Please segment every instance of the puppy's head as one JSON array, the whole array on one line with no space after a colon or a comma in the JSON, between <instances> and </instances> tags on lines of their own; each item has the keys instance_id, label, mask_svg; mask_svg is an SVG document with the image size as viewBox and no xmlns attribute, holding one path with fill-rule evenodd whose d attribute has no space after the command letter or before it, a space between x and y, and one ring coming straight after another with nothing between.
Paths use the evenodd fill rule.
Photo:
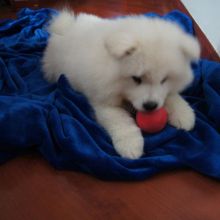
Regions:
<instances>
[{"instance_id":1,"label":"puppy's head","mask_svg":"<svg viewBox=\"0 0 220 220\"><path fill-rule=\"evenodd\" d=\"M131 102L136 109L142 111L151 111L163 106L167 96L173 93L178 93L185 89L187 85L189 85L193 79L193 76L191 68L191 62L198 60L200 53L200 49L198 41L193 37L187 34L176 25L159 19L154 19L146 24L143 22L139 25L137 21L133 27L131 24L127 30L119 31L109 36L106 40L106 47L109 53L118 64L118 75L122 85L121 90L121 94L126 99Z\"/></svg>"}]
</instances>

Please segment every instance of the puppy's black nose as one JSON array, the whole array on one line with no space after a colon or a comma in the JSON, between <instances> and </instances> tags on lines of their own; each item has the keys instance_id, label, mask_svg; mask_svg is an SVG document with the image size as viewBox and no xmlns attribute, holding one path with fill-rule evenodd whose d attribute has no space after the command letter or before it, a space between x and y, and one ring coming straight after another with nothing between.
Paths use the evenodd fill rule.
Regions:
<instances>
[{"instance_id":1,"label":"puppy's black nose","mask_svg":"<svg viewBox=\"0 0 220 220\"><path fill-rule=\"evenodd\" d=\"M158 105L156 102L149 101L151 102L147 102L143 104L143 106L144 110L148 111L152 111L156 109Z\"/></svg>"}]
</instances>

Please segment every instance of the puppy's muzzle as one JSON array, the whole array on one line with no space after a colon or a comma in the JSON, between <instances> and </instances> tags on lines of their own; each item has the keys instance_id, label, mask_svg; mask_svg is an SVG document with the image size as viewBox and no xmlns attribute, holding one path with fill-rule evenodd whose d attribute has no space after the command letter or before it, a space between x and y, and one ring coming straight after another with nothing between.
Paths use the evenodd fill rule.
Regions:
<instances>
[{"instance_id":1,"label":"puppy's muzzle","mask_svg":"<svg viewBox=\"0 0 220 220\"><path fill-rule=\"evenodd\" d=\"M151 111L155 110L158 106L158 104L156 102L150 101L148 102L143 103L143 109L147 111Z\"/></svg>"}]
</instances>

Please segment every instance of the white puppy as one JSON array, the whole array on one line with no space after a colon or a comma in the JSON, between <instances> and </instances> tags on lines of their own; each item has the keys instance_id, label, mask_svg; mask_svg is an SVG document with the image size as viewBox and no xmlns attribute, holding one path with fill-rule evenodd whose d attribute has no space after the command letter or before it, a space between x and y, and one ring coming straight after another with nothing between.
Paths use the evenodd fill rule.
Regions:
<instances>
[{"instance_id":1,"label":"white puppy","mask_svg":"<svg viewBox=\"0 0 220 220\"><path fill-rule=\"evenodd\" d=\"M143 16L129 16L124 18L112 19L104 19L96 16L85 14L79 14L78 16L66 11L62 11L59 15L52 20L49 31L51 35L43 59L43 68L47 79L51 81L57 80L60 74L64 73L74 88L86 95L95 110L96 116L99 122L108 132L111 136L116 151L123 157L134 159L140 157L143 153L143 148L144 142L141 133L134 120L127 111L122 108L121 104L124 99L130 101L137 110L145 111L151 111L161 107L165 106L167 110L170 124L180 129L189 130L194 127L195 120L195 116L193 111L186 101L180 97L179 93L192 81L193 77L190 62L199 58L200 50L199 44L197 40L184 32L174 23L157 18L150 18Z\"/></svg>"}]
</instances>

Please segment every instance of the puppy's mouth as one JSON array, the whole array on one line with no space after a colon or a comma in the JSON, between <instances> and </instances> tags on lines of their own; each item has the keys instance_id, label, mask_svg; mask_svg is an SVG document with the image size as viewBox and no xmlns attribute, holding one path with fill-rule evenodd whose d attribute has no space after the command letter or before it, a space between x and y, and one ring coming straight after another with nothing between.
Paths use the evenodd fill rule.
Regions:
<instances>
[{"instance_id":1,"label":"puppy's mouth","mask_svg":"<svg viewBox=\"0 0 220 220\"><path fill-rule=\"evenodd\" d=\"M132 117L135 117L137 112L139 111L150 112L156 111L157 109L146 111L148 110L139 110L135 108L131 102L127 100L123 100L122 103L123 108L128 112L129 112Z\"/></svg>"},{"instance_id":2,"label":"puppy's mouth","mask_svg":"<svg viewBox=\"0 0 220 220\"><path fill-rule=\"evenodd\" d=\"M123 100L122 103L123 108L128 112L129 112L132 117L135 117L136 116L137 110L132 104L132 103L127 100Z\"/></svg>"}]
</instances>

